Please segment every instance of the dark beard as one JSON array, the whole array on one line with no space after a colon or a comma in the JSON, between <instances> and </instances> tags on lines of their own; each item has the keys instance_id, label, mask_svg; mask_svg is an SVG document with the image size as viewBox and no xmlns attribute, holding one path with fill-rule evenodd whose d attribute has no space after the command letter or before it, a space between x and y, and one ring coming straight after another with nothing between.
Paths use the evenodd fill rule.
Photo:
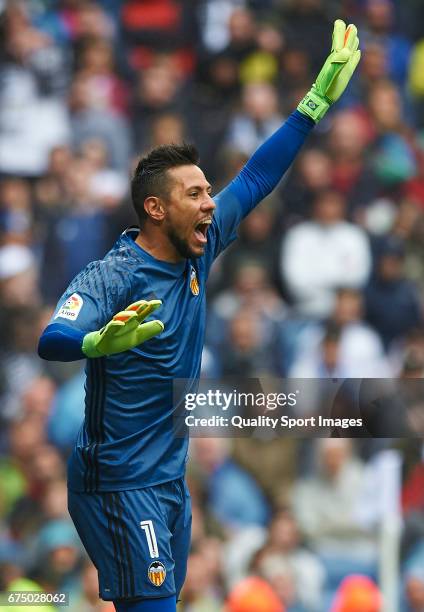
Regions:
<instances>
[{"instance_id":1,"label":"dark beard","mask_svg":"<svg viewBox=\"0 0 424 612\"><path fill-rule=\"evenodd\" d=\"M201 257L199 255L195 254L190 248L186 240L179 237L171 227L168 232L168 237L180 256L186 259L195 258Z\"/></svg>"}]
</instances>

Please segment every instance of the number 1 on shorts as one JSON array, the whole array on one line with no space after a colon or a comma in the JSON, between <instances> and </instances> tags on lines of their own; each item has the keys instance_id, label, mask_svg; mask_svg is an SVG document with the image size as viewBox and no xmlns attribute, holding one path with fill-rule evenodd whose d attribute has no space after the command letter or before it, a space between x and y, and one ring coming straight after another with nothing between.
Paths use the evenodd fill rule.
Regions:
<instances>
[{"instance_id":1,"label":"number 1 on shorts","mask_svg":"<svg viewBox=\"0 0 424 612\"><path fill-rule=\"evenodd\" d=\"M157 541L152 520L146 520L140 522L140 526L145 532L148 546L151 559L158 558L159 556Z\"/></svg>"}]
</instances>

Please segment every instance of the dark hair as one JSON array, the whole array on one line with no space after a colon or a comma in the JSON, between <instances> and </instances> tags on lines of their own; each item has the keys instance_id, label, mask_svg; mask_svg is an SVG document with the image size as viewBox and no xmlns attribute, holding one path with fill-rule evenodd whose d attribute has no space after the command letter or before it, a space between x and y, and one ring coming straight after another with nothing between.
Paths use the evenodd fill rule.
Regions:
<instances>
[{"instance_id":1,"label":"dark hair","mask_svg":"<svg viewBox=\"0 0 424 612\"><path fill-rule=\"evenodd\" d=\"M147 197L152 196L162 197L166 196L169 180L168 181L167 171L172 168L184 165L197 165L199 161L199 155L197 150L193 145L185 143L181 145L172 144L163 145L156 148L139 160L138 164L131 182L131 191L132 201L141 226L148 216L144 208L144 202Z\"/></svg>"}]
</instances>

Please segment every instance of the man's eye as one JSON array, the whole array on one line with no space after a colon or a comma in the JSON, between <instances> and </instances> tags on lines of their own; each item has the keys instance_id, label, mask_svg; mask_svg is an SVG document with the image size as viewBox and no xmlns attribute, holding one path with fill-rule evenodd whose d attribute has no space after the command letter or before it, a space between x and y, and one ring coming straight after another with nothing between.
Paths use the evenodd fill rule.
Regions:
<instances>
[{"instance_id":1,"label":"man's eye","mask_svg":"<svg viewBox=\"0 0 424 612\"><path fill-rule=\"evenodd\" d=\"M189 195L192 197L195 197L199 194L197 192L193 192Z\"/></svg>"}]
</instances>

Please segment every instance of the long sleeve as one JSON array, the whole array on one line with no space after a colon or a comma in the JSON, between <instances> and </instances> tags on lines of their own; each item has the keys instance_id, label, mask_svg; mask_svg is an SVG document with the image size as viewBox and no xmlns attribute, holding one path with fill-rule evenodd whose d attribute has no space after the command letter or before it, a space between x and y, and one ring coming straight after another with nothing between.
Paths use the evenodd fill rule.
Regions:
<instances>
[{"instance_id":1,"label":"long sleeve","mask_svg":"<svg viewBox=\"0 0 424 612\"><path fill-rule=\"evenodd\" d=\"M38 353L40 357L47 360L60 361L73 361L86 358L81 349L85 332L73 328L67 325L57 323L53 323L47 326L39 340Z\"/></svg>"},{"instance_id":2,"label":"long sleeve","mask_svg":"<svg viewBox=\"0 0 424 612\"><path fill-rule=\"evenodd\" d=\"M215 197L217 208L214 215L215 231L210 247L211 261L236 238L236 229L244 217L263 199L275 188L293 161L315 124L312 120L303 115L298 111L294 111L279 129L259 147L234 180Z\"/></svg>"},{"instance_id":3,"label":"long sleeve","mask_svg":"<svg viewBox=\"0 0 424 612\"><path fill-rule=\"evenodd\" d=\"M312 120L303 115L299 111L295 111L289 117L285 123L268 139L260 146L228 188L236 192L243 212L243 217L275 188L294 160L298 152L315 124Z\"/></svg>"},{"instance_id":4,"label":"long sleeve","mask_svg":"<svg viewBox=\"0 0 424 612\"><path fill-rule=\"evenodd\" d=\"M106 260L92 262L76 276L59 300L49 324L41 336L38 347L38 355L44 359L55 361L72 361L86 358L81 349L84 336L89 332L97 330L104 326L110 319L126 305L128 299L126 290L121 293L120 287L126 280L120 266L117 270Z\"/></svg>"}]
</instances>

